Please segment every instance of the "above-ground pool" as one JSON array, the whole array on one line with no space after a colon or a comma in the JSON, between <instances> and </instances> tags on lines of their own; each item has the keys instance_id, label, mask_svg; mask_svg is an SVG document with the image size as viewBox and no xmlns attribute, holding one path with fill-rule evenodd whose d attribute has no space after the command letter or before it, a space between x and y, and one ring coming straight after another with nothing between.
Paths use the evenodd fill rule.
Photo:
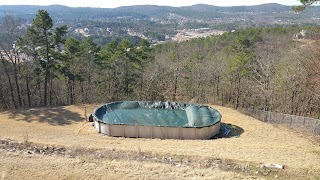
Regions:
<instances>
[{"instance_id":1,"label":"above-ground pool","mask_svg":"<svg viewBox=\"0 0 320 180\"><path fill-rule=\"evenodd\" d=\"M114 102L103 105L95 110L93 115L95 128L100 132L109 136L130 137L152 138L169 139L209 139L219 133L220 127L221 114L216 110L208 106L196 104L171 102L155 102L133 101L123 101L121 102Z\"/></svg>"}]
</instances>

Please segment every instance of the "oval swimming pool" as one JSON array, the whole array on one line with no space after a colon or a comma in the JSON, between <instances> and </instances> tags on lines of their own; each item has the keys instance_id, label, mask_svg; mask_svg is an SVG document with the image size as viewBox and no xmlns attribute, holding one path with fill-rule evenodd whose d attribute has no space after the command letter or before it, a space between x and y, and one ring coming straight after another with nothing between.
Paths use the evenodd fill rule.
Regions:
<instances>
[{"instance_id":1,"label":"oval swimming pool","mask_svg":"<svg viewBox=\"0 0 320 180\"><path fill-rule=\"evenodd\" d=\"M219 133L221 117L221 114L216 110L208 106L196 104L172 102L156 102L134 101L122 101L120 102L114 102L103 105L95 110L93 115L95 127L98 131L109 136L132 137L150 138L171 139L209 139Z\"/></svg>"}]
</instances>

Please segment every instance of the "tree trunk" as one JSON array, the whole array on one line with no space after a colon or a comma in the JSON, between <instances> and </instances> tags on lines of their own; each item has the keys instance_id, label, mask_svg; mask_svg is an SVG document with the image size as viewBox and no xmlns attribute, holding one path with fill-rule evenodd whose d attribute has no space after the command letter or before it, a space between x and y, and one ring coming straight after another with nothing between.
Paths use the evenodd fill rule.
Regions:
<instances>
[{"instance_id":1,"label":"tree trunk","mask_svg":"<svg viewBox=\"0 0 320 180\"><path fill-rule=\"evenodd\" d=\"M70 96L70 104L74 104L74 100L75 102L74 97L74 88L75 84L73 79L71 82Z\"/></svg>"},{"instance_id":2,"label":"tree trunk","mask_svg":"<svg viewBox=\"0 0 320 180\"><path fill-rule=\"evenodd\" d=\"M16 110L17 108L16 102L15 100L13 87L11 81L11 80L7 67L5 63L5 61L6 60L2 59L2 63L4 67L5 73L7 77L9 84L10 92L12 100L13 105Z\"/></svg>"},{"instance_id":3,"label":"tree trunk","mask_svg":"<svg viewBox=\"0 0 320 180\"><path fill-rule=\"evenodd\" d=\"M91 92L91 74L89 71L88 77L88 81L86 90L85 95L85 103L88 103L89 101L89 95Z\"/></svg>"},{"instance_id":4,"label":"tree trunk","mask_svg":"<svg viewBox=\"0 0 320 180\"><path fill-rule=\"evenodd\" d=\"M68 77L67 84L67 94L66 92L67 98L67 104L71 104L70 101L71 101L70 98L70 80Z\"/></svg>"},{"instance_id":5,"label":"tree trunk","mask_svg":"<svg viewBox=\"0 0 320 180\"><path fill-rule=\"evenodd\" d=\"M140 93L139 98L141 100L143 96L143 76L141 73L140 82L140 90L139 95Z\"/></svg>"},{"instance_id":6,"label":"tree trunk","mask_svg":"<svg viewBox=\"0 0 320 180\"><path fill-rule=\"evenodd\" d=\"M49 84L50 82L49 87L50 87L49 92L49 105L52 106L53 105L52 102L53 86L53 82L52 73L50 73L49 80Z\"/></svg>"},{"instance_id":7,"label":"tree trunk","mask_svg":"<svg viewBox=\"0 0 320 180\"><path fill-rule=\"evenodd\" d=\"M12 61L14 69L14 76L15 80L16 88L18 99L19 108L20 107L24 106L22 105L22 101L20 92L20 88L18 80L18 76L17 61L16 63L17 59L16 58L17 54L16 54L14 62L13 63L13 59Z\"/></svg>"},{"instance_id":8,"label":"tree trunk","mask_svg":"<svg viewBox=\"0 0 320 180\"><path fill-rule=\"evenodd\" d=\"M178 78L179 77L175 76L174 85L173 99L173 101L176 101L177 88Z\"/></svg>"},{"instance_id":9,"label":"tree trunk","mask_svg":"<svg viewBox=\"0 0 320 180\"><path fill-rule=\"evenodd\" d=\"M84 85L82 84L84 84L81 80L80 83L80 88L81 98L81 102L84 103L85 99L84 89Z\"/></svg>"},{"instance_id":10,"label":"tree trunk","mask_svg":"<svg viewBox=\"0 0 320 180\"><path fill-rule=\"evenodd\" d=\"M67 103L70 105L74 104L74 87L75 85L74 80L72 80L68 78L67 85Z\"/></svg>"},{"instance_id":11,"label":"tree trunk","mask_svg":"<svg viewBox=\"0 0 320 180\"><path fill-rule=\"evenodd\" d=\"M28 107L31 107L31 102L30 87L29 85L30 81L30 77L29 72L26 76L25 81L26 81L27 95L28 103Z\"/></svg>"},{"instance_id":12,"label":"tree trunk","mask_svg":"<svg viewBox=\"0 0 320 180\"><path fill-rule=\"evenodd\" d=\"M7 99L4 92L3 93L3 89L1 87L3 87L4 86L2 81L0 79L0 98L0 102L4 102L0 104L4 104L2 106L3 109L7 109L9 106L9 102L8 104Z\"/></svg>"},{"instance_id":13,"label":"tree trunk","mask_svg":"<svg viewBox=\"0 0 320 180\"><path fill-rule=\"evenodd\" d=\"M125 65L125 92L128 99L129 91L129 74L128 70L129 72L128 65L128 58L126 58Z\"/></svg>"},{"instance_id":14,"label":"tree trunk","mask_svg":"<svg viewBox=\"0 0 320 180\"><path fill-rule=\"evenodd\" d=\"M220 90L222 91L221 94L221 106L224 106L224 89Z\"/></svg>"},{"instance_id":15,"label":"tree trunk","mask_svg":"<svg viewBox=\"0 0 320 180\"><path fill-rule=\"evenodd\" d=\"M40 105L44 102L42 102L41 87L40 78L40 74L38 74L37 81L37 90L38 88L39 98L38 105Z\"/></svg>"},{"instance_id":16,"label":"tree trunk","mask_svg":"<svg viewBox=\"0 0 320 180\"><path fill-rule=\"evenodd\" d=\"M68 104L74 104L74 94L73 96L74 90L74 81L69 79L68 78L67 90L68 90L67 94L67 98Z\"/></svg>"},{"instance_id":17,"label":"tree trunk","mask_svg":"<svg viewBox=\"0 0 320 180\"><path fill-rule=\"evenodd\" d=\"M46 61L47 59L45 70L44 88L44 92L43 105L46 106L47 106L47 87L50 71L49 73L50 68L50 64L49 49L49 45L47 33L46 27L44 30L44 34L46 43Z\"/></svg>"}]
</instances>

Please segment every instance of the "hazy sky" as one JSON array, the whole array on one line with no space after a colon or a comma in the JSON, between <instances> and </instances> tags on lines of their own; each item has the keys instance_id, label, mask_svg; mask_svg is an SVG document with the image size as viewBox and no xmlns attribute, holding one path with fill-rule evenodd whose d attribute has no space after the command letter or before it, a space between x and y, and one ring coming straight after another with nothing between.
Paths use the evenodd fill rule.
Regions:
<instances>
[{"instance_id":1,"label":"hazy sky","mask_svg":"<svg viewBox=\"0 0 320 180\"><path fill-rule=\"evenodd\" d=\"M265 3L277 3L285 5L294 5L299 4L298 0L277 0L279 1L273 0L1 0L0 5L46 5L59 4L74 7L95 7L112 8L121 6L136 5L143 5L148 4L157 5L180 6L186 6L196 4L209 4L219 6L228 6L251 5L257 5Z\"/></svg>"}]
</instances>

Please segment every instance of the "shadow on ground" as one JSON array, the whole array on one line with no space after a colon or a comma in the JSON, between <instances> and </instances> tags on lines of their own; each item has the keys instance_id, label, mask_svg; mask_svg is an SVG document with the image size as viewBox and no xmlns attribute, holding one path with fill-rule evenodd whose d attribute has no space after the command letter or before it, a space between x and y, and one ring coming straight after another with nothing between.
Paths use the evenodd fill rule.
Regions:
<instances>
[{"instance_id":1,"label":"shadow on ground","mask_svg":"<svg viewBox=\"0 0 320 180\"><path fill-rule=\"evenodd\" d=\"M227 138L240 137L240 136L244 131L241 127L231 124L221 123L220 126L220 133L216 136L213 138Z\"/></svg>"},{"instance_id":2,"label":"shadow on ground","mask_svg":"<svg viewBox=\"0 0 320 180\"><path fill-rule=\"evenodd\" d=\"M84 119L80 114L66 109L65 107L52 107L48 108L42 108L22 109L6 111L9 113L9 118L12 119L19 121L24 121L28 122L37 121L43 123L47 123L51 125L60 125L58 126L68 125L74 122L77 122L85 120Z\"/></svg>"}]
</instances>

